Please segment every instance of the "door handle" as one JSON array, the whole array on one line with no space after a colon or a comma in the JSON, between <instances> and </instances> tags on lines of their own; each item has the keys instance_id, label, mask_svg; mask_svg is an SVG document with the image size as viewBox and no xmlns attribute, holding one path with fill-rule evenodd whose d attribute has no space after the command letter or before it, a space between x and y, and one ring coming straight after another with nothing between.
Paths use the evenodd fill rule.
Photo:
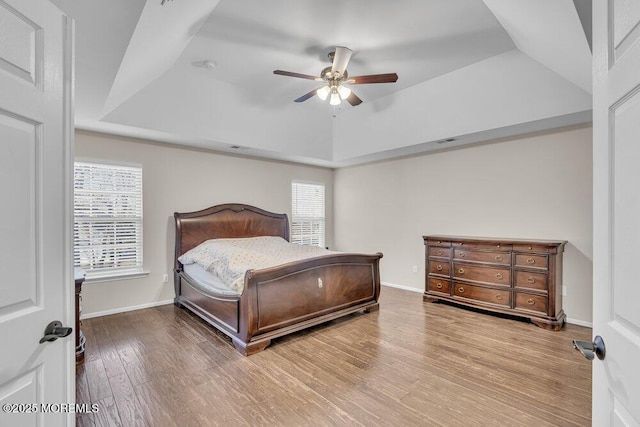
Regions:
<instances>
[{"instance_id":1,"label":"door handle","mask_svg":"<svg viewBox=\"0 0 640 427\"><path fill-rule=\"evenodd\" d=\"M45 342L51 342L64 337L70 335L72 331L72 327L63 327L61 321L53 321L47 325L44 332L44 336L40 339L39 343L41 344Z\"/></svg>"},{"instance_id":2,"label":"door handle","mask_svg":"<svg viewBox=\"0 0 640 427\"><path fill-rule=\"evenodd\" d=\"M584 357L591 361L597 356L600 361L604 359L606 354L606 350L604 342L601 336L597 335L592 342L586 341L581 341L573 340L573 348L581 352Z\"/></svg>"}]
</instances>

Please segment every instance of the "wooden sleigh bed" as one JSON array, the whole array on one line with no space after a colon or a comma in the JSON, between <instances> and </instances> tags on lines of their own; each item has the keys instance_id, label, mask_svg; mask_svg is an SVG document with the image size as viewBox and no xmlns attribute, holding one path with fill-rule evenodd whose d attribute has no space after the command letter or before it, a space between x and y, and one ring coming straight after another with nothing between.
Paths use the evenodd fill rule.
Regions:
<instances>
[{"instance_id":1,"label":"wooden sleigh bed","mask_svg":"<svg viewBox=\"0 0 640 427\"><path fill-rule=\"evenodd\" d=\"M252 206L240 204L223 204L195 212L175 213L176 230L174 279L176 296L174 301L176 306L188 309L230 337L236 349L246 356L260 351L270 344L272 339L359 311L374 311L378 309L378 300L380 289L379 264L382 254L367 255L363 254L338 253L297 261L266 269L248 270L244 277L244 288L240 295L232 295L203 291L185 271L178 258L187 251L210 239L267 236L280 236L289 242L289 227L287 215L268 212Z\"/></svg>"}]
</instances>

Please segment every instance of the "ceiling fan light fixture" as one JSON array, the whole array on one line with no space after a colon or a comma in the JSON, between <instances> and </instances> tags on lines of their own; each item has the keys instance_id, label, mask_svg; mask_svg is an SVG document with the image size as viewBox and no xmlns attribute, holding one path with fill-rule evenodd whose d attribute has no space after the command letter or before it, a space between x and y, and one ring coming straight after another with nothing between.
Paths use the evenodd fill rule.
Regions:
<instances>
[{"instance_id":1,"label":"ceiling fan light fixture","mask_svg":"<svg viewBox=\"0 0 640 427\"><path fill-rule=\"evenodd\" d=\"M317 96L322 100L326 100L328 96L331 91L329 87L330 86L324 86L316 91Z\"/></svg>"},{"instance_id":2,"label":"ceiling fan light fixture","mask_svg":"<svg viewBox=\"0 0 640 427\"><path fill-rule=\"evenodd\" d=\"M341 102L340 96L337 90L335 90L335 89L331 91L330 105L336 106L340 104Z\"/></svg>"},{"instance_id":3,"label":"ceiling fan light fixture","mask_svg":"<svg viewBox=\"0 0 640 427\"><path fill-rule=\"evenodd\" d=\"M343 100L347 98L351 95L351 89L348 88L344 86L340 85L337 90L340 96Z\"/></svg>"}]
</instances>

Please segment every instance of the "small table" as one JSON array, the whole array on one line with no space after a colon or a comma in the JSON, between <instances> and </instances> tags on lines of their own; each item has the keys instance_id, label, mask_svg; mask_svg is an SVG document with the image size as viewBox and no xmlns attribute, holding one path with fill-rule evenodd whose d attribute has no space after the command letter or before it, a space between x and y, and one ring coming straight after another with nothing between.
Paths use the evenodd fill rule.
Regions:
<instances>
[{"instance_id":1,"label":"small table","mask_svg":"<svg viewBox=\"0 0 640 427\"><path fill-rule=\"evenodd\" d=\"M80 328L80 317L81 309L80 305L82 285L85 279L86 272L80 267L74 267L75 291L75 335L76 351L75 355L76 359L76 365L82 364L84 361L84 355L86 339Z\"/></svg>"}]
</instances>

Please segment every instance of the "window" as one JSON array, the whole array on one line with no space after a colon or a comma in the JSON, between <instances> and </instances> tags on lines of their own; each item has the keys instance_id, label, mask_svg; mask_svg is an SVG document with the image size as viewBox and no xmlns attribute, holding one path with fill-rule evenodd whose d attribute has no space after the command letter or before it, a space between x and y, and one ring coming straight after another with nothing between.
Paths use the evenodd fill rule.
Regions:
<instances>
[{"instance_id":1,"label":"window","mask_svg":"<svg viewBox=\"0 0 640 427\"><path fill-rule=\"evenodd\" d=\"M85 269L88 279L133 275L142 273L142 228L143 224L142 187L142 167L137 167L79 162L74 163L74 264Z\"/></svg>"},{"instance_id":2,"label":"window","mask_svg":"<svg viewBox=\"0 0 640 427\"><path fill-rule=\"evenodd\" d=\"M292 182L292 211L291 234L291 242L299 244L324 247L325 245L325 188L323 184L316 184L297 182Z\"/></svg>"}]
</instances>

